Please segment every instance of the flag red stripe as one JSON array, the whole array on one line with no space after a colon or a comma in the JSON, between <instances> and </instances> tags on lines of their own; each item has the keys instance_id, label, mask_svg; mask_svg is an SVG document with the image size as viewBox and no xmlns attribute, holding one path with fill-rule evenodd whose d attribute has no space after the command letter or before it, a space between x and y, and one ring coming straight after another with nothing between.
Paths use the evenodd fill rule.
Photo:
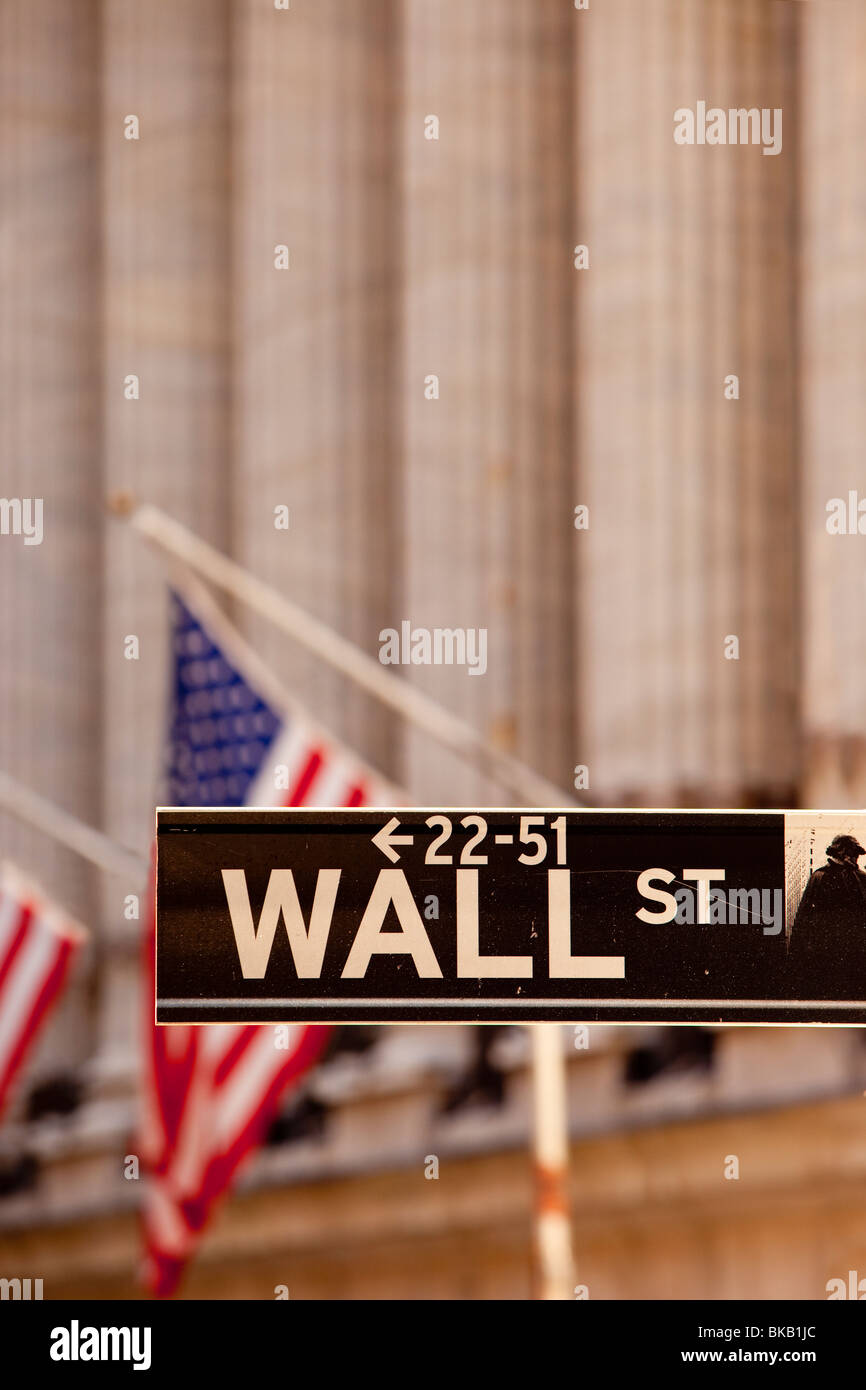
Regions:
<instances>
[{"instance_id":1,"label":"flag red stripe","mask_svg":"<svg viewBox=\"0 0 866 1390\"><path fill-rule=\"evenodd\" d=\"M5 1097L7 1087L22 1061L26 1052L36 1033L45 1013L61 989L69 964L73 943L68 939L58 938L56 955L51 969L45 977L25 1023L10 1054L6 1066L0 1076L0 1108Z\"/></svg>"},{"instance_id":2,"label":"flag red stripe","mask_svg":"<svg viewBox=\"0 0 866 1390\"><path fill-rule=\"evenodd\" d=\"M187 1260L166 1254L151 1244L148 1249L145 1279L148 1287L156 1298L170 1298L178 1288Z\"/></svg>"},{"instance_id":3,"label":"flag red stripe","mask_svg":"<svg viewBox=\"0 0 866 1390\"><path fill-rule=\"evenodd\" d=\"M290 790L285 801L286 806L302 806L310 788L322 765L323 757L321 750L314 749L310 754L308 759L294 785Z\"/></svg>"},{"instance_id":4,"label":"flag red stripe","mask_svg":"<svg viewBox=\"0 0 866 1390\"><path fill-rule=\"evenodd\" d=\"M252 1043L256 1035L255 1025L251 1025L245 1029L219 1063L214 1074L214 1084L218 1087L224 1083L237 1063Z\"/></svg>"}]
</instances>

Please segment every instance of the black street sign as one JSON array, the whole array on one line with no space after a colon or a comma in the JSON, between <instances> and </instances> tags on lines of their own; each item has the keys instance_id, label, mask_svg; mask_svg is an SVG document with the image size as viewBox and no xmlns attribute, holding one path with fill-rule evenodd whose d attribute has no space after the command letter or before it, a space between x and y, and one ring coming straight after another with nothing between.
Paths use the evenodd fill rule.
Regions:
<instances>
[{"instance_id":1,"label":"black street sign","mask_svg":"<svg viewBox=\"0 0 866 1390\"><path fill-rule=\"evenodd\" d=\"M866 818L851 812L767 812L460 810L158 810L156 1022L197 1023L460 1021L866 1023L866 876L858 866Z\"/></svg>"}]
</instances>

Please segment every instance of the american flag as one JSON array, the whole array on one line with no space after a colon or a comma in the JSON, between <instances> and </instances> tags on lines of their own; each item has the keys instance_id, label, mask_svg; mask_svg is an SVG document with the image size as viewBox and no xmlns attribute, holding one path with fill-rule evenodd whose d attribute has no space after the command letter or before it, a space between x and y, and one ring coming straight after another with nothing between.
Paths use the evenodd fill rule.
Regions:
<instances>
[{"instance_id":1,"label":"american flag","mask_svg":"<svg viewBox=\"0 0 866 1390\"><path fill-rule=\"evenodd\" d=\"M402 796L294 706L288 709L266 694L271 679L204 591L196 586L172 595L172 700L169 735L168 804L205 807L255 805L359 806L400 804ZM264 1138L285 1086L315 1063L330 1034L326 1027L221 1026L151 1026L151 1064L145 1104L144 1145L152 1179L145 1209L146 1283L159 1297L172 1295L216 1200L225 1192L242 1161ZM151 985L153 953L149 946Z\"/></svg>"},{"instance_id":2,"label":"american flag","mask_svg":"<svg viewBox=\"0 0 866 1390\"><path fill-rule=\"evenodd\" d=\"M8 863L0 866L0 1111L2 1115L13 1081L48 1011L62 989L73 956L86 939L86 933Z\"/></svg>"}]
</instances>

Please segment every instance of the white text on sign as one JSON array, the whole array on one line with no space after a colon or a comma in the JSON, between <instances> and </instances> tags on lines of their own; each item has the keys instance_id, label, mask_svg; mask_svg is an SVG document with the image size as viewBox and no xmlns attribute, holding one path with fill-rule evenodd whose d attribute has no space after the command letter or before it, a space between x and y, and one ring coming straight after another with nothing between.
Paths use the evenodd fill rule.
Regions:
<instances>
[{"instance_id":1,"label":"white text on sign","mask_svg":"<svg viewBox=\"0 0 866 1390\"><path fill-rule=\"evenodd\" d=\"M280 917L284 922L298 978L319 978L327 948L342 869L319 869L309 922L305 922L292 869L271 869L258 926L254 921L244 869L221 869L221 873L243 978L262 979L266 974ZM374 955L411 955L419 979L443 978L443 973L404 871L385 868L379 872L342 969L342 978L363 979ZM624 956L571 955L571 871L567 869L547 870L549 974L550 979L625 979ZM534 961L530 955L497 956L480 953L478 870L455 869L457 978L532 978ZM382 930L390 907L397 915L400 932Z\"/></svg>"}]
</instances>

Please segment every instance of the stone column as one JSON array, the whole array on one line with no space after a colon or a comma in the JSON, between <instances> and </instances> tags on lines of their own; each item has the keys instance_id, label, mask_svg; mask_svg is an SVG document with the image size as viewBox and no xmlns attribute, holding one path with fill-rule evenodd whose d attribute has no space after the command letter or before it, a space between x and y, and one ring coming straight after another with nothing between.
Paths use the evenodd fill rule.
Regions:
<instances>
[{"instance_id":1,"label":"stone column","mask_svg":"<svg viewBox=\"0 0 866 1390\"><path fill-rule=\"evenodd\" d=\"M866 537L849 528L849 493L866 503L866 214L863 139L866 105L862 76L866 50L866 10L854 0L842 0L834 5L802 7L803 156L802 347L803 434L802 445L803 608L801 613L804 690L805 761L802 793L804 805L829 808L866 806ZM827 512L834 500L841 505L844 533L830 533L838 506Z\"/></svg>"},{"instance_id":2,"label":"stone column","mask_svg":"<svg viewBox=\"0 0 866 1390\"><path fill-rule=\"evenodd\" d=\"M362 6L326 0L285 10L244 0L236 8L234 47L237 69L233 163L236 459L232 496L232 541L237 558L259 576L375 656L400 567L401 472L395 425L399 411L397 299L402 271L395 167L401 120L399 101L400 6L393 0L366 0ZM316 717L387 772L398 772L399 736L394 718L264 622L242 619L257 648ZM275 507L289 508L289 530L275 527Z\"/></svg>"},{"instance_id":3,"label":"stone column","mask_svg":"<svg viewBox=\"0 0 866 1390\"><path fill-rule=\"evenodd\" d=\"M589 246L590 268L576 271L578 419L575 489L590 508L591 529L578 538L578 742L599 802L610 804L781 804L792 795L798 761L796 374L797 163L796 6L769 1L612 0L579 14L575 78L578 206L573 241ZM674 112L700 102L711 108L783 108L783 148L772 156L753 144L676 144ZM726 399L726 377L739 378L739 399Z\"/></svg>"},{"instance_id":4,"label":"stone column","mask_svg":"<svg viewBox=\"0 0 866 1390\"><path fill-rule=\"evenodd\" d=\"M405 452L405 581L391 627L406 619L423 628L487 628L487 674L472 677L464 666L409 666L404 674L507 750L517 754L566 788L572 780L574 504L571 472L573 379L570 249L573 220L571 36L582 17L556 0L443 0L437 5L408 0L405 6L403 139L405 276L402 405ZM408 779L415 795L433 804L502 804L508 796L417 733L408 739Z\"/></svg>"},{"instance_id":5,"label":"stone column","mask_svg":"<svg viewBox=\"0 0 866 1390\"><path fill-rule=\"evenodd\" d=\"M0 466L4 501L42 501L41 544L26 544L23 534L0 534L0 767L37 792L86 821L98 818L100 798L98 743L102 714L100 667L101 590L100 515L92 502L99 489L98 318L97 5L84 0L72 7L61 0L2 0L0 7L0 200L3 208L0 265ZM97 899L95 878L83 862L9 815L1 815L2 856L17 862L73 913L92 926ZM87 974L79 973L42 1041L36 1068L64 1070L89 1053L91 1038Z\"/></svg>"},{"instance_id":6,"label":"stone column","mask_svg":"<svg viewBox=\"0 0 866 1390\"><path fill-rule=\"evenodd\" d=\"M107 0L102 8L103 112L104 492L128 491L159 506L219 547L228 545L228 475L231 441L229 195L230 171L230 61L229 6L221 0L151 0ZM149 854L165 749L167 706L167 584L163 562L116 521L108 525L105 555L106 618L104 650L105 723L103 728L105 823L110 834ZM112 951L103 982L103 1034L119 1054L130 1052L139 1036L140 1018L133 997L143 923L124 920L124 896L139 892L144 915L146 884L111 881L106 885L105 915ZM140 659L126 660L123 641L132 634L139 639ZM138 139L127 138L133 116L138 122Z\"/></svg>"}]
</instances>

